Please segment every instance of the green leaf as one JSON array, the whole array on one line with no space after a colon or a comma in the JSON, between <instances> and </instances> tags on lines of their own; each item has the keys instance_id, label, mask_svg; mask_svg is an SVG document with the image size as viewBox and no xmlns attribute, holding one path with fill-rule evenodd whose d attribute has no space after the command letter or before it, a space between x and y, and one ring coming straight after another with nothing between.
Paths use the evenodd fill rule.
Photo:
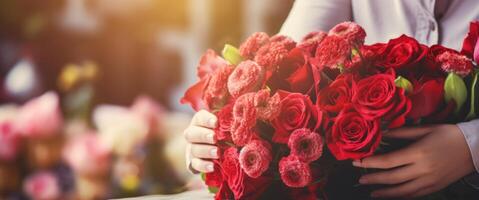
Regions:
<instances>
[{"instance_id":1,"label":"green leaf","mask_svg":"<svg viewBox=\"0 0 479 200\"><path fill-rule=\"evenodd\" d=\"M206 181L206 173L200 173L200 178L201 176L202 181Z\"/></svg>"},{"instance_id":2,"label":"green leaf","mask_svg":"<svg viewBox=\"0 0 479 200\"><path fill-rule=\"evenodd\" d=\"M476 114L475 103L476 105L476 97L475 92L477 88L479 76L479 71L476 71L474 74L474 76L471 87L471 95L470 110L466 118L468 120L476 118L477 115Z\"/></svg>"},{"instance_id":3,"label":"green leaf","mask_svg":"<svg viewBox=\"0 0 479 200\"><path fill-rule=\"evenodd\" d=\"M404 89L407 93L409 93L413 91L413 87L411 82L407 79L401 76L398 76L395 80L395 85L400 88Z\"/></svg>"},{"instance_id":4,"label":"green leaf","mask_svg":"<svg viewBox=\"0 0 479 200\"><path fill-rule=\"evenodd\" d=\"M219 189L217 187L209 186L208 185L208 190L211 194L212 193L216 194L217 193Z\"/></svg>"},{"instance_id":5,"label":"green leaf","mask_svg":"<svg viewBox=\"0 0 479 200\"><path fill-rule=\"evenodd\" d=\"M223 49L222 51L222 55L224 59L228 61L230 63L234 65L238 65L243 59L240 54L238 49L232 45L226 44Z\"/></svg>"},{"instance_id":6,"label":"green leaf","mask_svg":"<svg viewBox=\"0 0 479 200\"><path fill-rule=\"evenodd\" d=\"M456 74L454 73L449 73L449 74L446 79L444 84L445 98L446 102L451 102L449 101L454 100L456 104L456 108L455 112L456 114L459 112L466 101L467 97L467 88L462 78Z\"/></svg>"}]
</instances>

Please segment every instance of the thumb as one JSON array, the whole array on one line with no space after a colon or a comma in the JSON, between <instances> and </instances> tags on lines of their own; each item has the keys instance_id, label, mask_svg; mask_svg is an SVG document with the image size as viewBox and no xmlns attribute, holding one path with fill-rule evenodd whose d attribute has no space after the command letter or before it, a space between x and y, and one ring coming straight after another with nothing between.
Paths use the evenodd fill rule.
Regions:
<instances>
[{"instance_id":1,"label":"thumb","mask_svg":"<svg viewBox=\"0 0 479 200\"><path fill-rule=\"evenodd\" d=\"M407 127L390 130L384 133L383 136L391 138L406 139L416 139L420 138L429 133L432 132L435 126L430 125L432 126L425 126L411 127Z\"/></svg>"}]
</instances>

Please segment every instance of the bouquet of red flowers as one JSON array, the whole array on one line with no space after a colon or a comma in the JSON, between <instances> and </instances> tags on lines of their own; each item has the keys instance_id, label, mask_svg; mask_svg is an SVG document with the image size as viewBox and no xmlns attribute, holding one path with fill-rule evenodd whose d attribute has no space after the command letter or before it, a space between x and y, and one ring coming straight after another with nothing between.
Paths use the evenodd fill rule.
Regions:
<instances>
[{"instance_id":1,"label":"bouquet of red flowers","mask_svg":"<svg viewBox=\"0 0 479 200\"><path fill-rule=\"evenodd\" d=\"M345 22L337 25L328 32L311 32L299 44L286 36L276 35L271 37L264 33L254 33L238 49L230 45L225 46L221 56L209 49L202 57L198 67L199 82L192 86L185 94L182 103L190 103L195 110L204 109L216 114L219 121L215 136L220 151L218 160L214 160L215 171L204 175L206 184L215 192L217 199L253 199L278 196L285 198L317 199L326 193L328 182L342 182L334 179L334 172L342 169L340 164L351 166L350 160L360 159L385 150L382 135L385 130L410 125L459 122L477 117L479 102L475 91L479 87L477 62L479 58L479 22L472 23L470 32L464 41L464 46L461 52L438 45L428 46L421 44L413 38L403 35L386 43L364 45L366 34L362 27L352 22Z\"/></svg>"}]
</instances>

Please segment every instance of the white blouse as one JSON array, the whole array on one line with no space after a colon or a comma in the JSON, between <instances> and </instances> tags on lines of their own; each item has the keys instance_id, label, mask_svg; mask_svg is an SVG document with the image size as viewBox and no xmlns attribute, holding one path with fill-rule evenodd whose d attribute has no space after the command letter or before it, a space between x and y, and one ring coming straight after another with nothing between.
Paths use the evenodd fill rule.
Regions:
<instances>
[{"instance_id":1,"label":"white blouse","mask_svg":"<svg viewBox=\"0 0 479 200\"><path fill-rule=\"evenodd\" d=\"M366 42L368 44L379 42L386 42L390 39L395 38L403 34L411 36L415 38L420 42L428 45L439 44L458 50L462 47L462 42L468 31L470 22L479 19L479 0L296 0L291 11L279 34L287 35L298 41L305 35L311 31L320 30L327 31L335 25L344 21L354 21L363 27L367 33ZM472 121L458 124L465 137L471 152L476 171L479 172L479 120Z\"/></svg>"}]
</instances>

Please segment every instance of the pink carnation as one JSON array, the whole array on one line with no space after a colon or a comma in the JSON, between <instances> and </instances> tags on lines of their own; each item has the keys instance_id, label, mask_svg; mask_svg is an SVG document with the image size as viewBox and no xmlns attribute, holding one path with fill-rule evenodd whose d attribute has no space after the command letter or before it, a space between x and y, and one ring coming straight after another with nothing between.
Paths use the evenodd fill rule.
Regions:
<instances>
[{"instance_id":1,"label":"pink carnation","mask_svg":"<svg viewBox=\"0 0 479 200\"><path fill-rule=\"evenodd\" d=\"M259 140L253 140L243 147L240 152L239 159L240 165L244 171L247 175L253 178L257 178L263 174L268 168L271 161L272 161L271 146L269 143Z\"/></svg>"},{"instance_id":2,"label":"pink carnation","mask_svg":"<svg viewBox=\"0 0 479 200\"><path fill-rule=\"evenodd\" d=\"M278 93L277 93L271 97L270 98L270 94L269 90L264 89L259 91L255 94L254 104L257 110L257 114L259 119L266 120L271 120L277 117L279 114L281 106L281 99Z\"/></svg>"},{"instance_id":3,"label":"pink carnation","mask_svg":"<svg viewBox=\"0 0 479 200\"><path fill-rule=\"evenodd\" d=\"M366 33L362 27L357 24L353 22L344 22L339 24L338 24L330 30L328 34L340 37L346 40L350 44L356 46L362 45L364 42L366 35Z\"/></svg>"},{"instance_id":4,"label":"pink carnation","mask_svg":"<svg viewBox=\"0 0 479 200\"><path fill-rule=\"evenodd\" d=\"M314 56L317 47L323 40L327 35L328 34L322 31L315 31L317 32L312 32L306 35L298 45L298 47L302 49L307 52L310 56Z\"/></svg>"},{"instance_id":5,"label":"pink carnation","mask_svg":"<svg viewBox=\"0 0 479 200\"><path fill-rule=\"evenodd\" d=\"M61 192L57 178L51 173L47 172L40 172L35 174L28 177L24 182L24 188L23 186L24 191L31 199L38 200L45 200L60 199Z\"/></svg>"},{"instance_id":6,"label":"pink carnation","mask_svg":"<svg viewBox=\"0 0 479 200\"><path fill-rule=\"evenodd\" d=\"M256 32L246 39L246 41L242 43L239 49L240 53L240 54L243 58L248 59L252 59L255 57L256 53L262 46L266 45L269 41L269 37L267 33L261 32Z\"/></svg>"},{"instance_id":7,"label":"pink carnation","mask_svg":"<svg viewBox=\"0 0 479 200\"><path fill-rule=\"evenodd\" d=\"M267 45L265 45L259 49L255 57L255 61L260 65L264 67L269 70L273 69L279 65L288 55L290 50L292 50L297 44L291 39L287 37L278 35L270 38L270 43Z\"/></svg>"},{"instance_id":8,"label":"pink carnation","mask_svg":"<svg viewBox=\"0 0 479 200\"><path fill-rule=\"evenodd\" d=\"M242 62L236 67L227 80L227 85L228 90L233 97L238 97L244 94L249 92L253 92L259 89L262 85L264 81L265 77L265 70L254 61L247 60ZM226 84L226 81L222 82Z\"/></svg>"},{"instance_id":9,"label":"pink carnation","mask_svg":"<svg viewBox=\"0 0 479 200\"><path fill-rule=\"evenodd\" d=\"M300 161L298 157L293 155L291 155L282 158L279 163L279 170L283 183L290 187L296 188L305 187L310 183L312 179L312 175L311 170L308 164Z\"/></svg>"},{"instance_id":10,"label":"pink carnation","mask_svg":"<svg viewBox=\"0 0 479 200\"><path fill-rule=\"evenodd\" d=\"M333 35L326 37L317 48L315 57L311 61L314 66L320 69L324 67L334 68L338 68L338 66L343 65L350 58L351 54L351 45L344 38Z\"/></svg>"},{"instance_id":11,"label":"pink carnation","mask_svg":"<svg viewBox=\"0 0 479 200\"><path fill-rule=\"evenodd\" d=\"M209 109L213 110L221 107L226 104L229 96L228 89L226 85L229 81L228 77L232 74L233 69L229 66L223 66L215 70L209 79L205 88L204 93L203 99Z\"/></svg>"},{"instance_id":12,"label":"pink carnation","mask_svg":"<svg viewBox=\"0 0 479 200\"><path fill-rule=\"evenodd\" d=\"M252 138L254 134L254 127L256 124L257 115L256 114L256 110L254 105L254 101L255 93L248 93L239 97L236 101L233 108L233 124L231 128L231 136L234 143L239 146L243 146L247 144Z\"/></svg>"},{"instance_id":13,"label":"pink carnation","mask_svg":"<svg viewBox=\"0 0 479 200\"><path fill-rule=\"evenodd\" d=\"M0 161L11 161L15 159L17 155L19 150L20 136L15 130L14 127L14 123L10 121L1 121L0 124Z\"/></svg>"},{"instance_id":14,"label":"pink carnation","mask_svg":"<svg viewBox=\"0 0 479 200\"><path fill-rule=\"evenodd\" d=\"M292 132L288 142L288 146L291 150L291 154L296 156L303 162L309 163L314 161L318 159L322 155L323 149L323 140L321 136L317 133L313 132L306 128L301 128L303 129L298 129Z\"/></svg>"},{"instance_id":15,"label":"pink carnation","mask_svg":"<svg viewBox=\"0 0 479 200\"><path fill-rule=\"evenodd\" d=\"M18 114L16 122L16 126L19 132L24 135L30 137L39 137L52 136L61 132L63 121L61 112L59 99L56 93L52 92L48 92L41 96L31 100L24 105L20 110Z\"/></svg>"},{"instance_id":16,"label":"pink carnation","mask_svg":"<svg viewBox=\"0 0 479 200\"><path fill-rule=\"evenodd\" d=\"M464 55L462 55L458 53L449 51L445 51L437 56L436 58L437 62L441 63L441 68L446 72L453 72L461 76L466 76L472 72L473 68L472 62Z\"/></svg>"},{"instance_id":17,"label":"pink carnation","mask_svg":"<svg viewBox=\"0 0 479 200\"><path fill-rule=\"evenodd\" d=\"M111 157L111 150L107 144L103 143L100 139L97 134L87 133L89 134L84 134L71 138L64 149L63 156L66 161L73 169L76 173L85 174L102 174L107 172L110 167Z\"/></svg>"}]
</instances>

